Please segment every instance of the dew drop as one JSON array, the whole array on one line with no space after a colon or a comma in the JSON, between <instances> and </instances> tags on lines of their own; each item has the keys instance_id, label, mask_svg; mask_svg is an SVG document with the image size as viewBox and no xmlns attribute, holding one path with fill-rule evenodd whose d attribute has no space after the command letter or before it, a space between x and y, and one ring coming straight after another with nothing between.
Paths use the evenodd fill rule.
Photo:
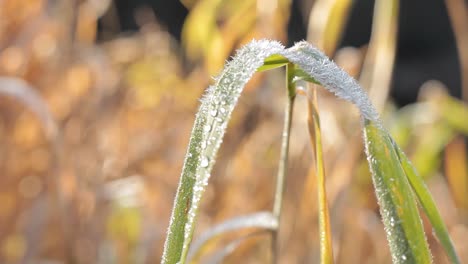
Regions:
<instances>
[{"instance_id":1,"label":"dew drop","mask_svg":"<svg viewBox=\"0 0 468 264\"><path fill-rule=\"evenodd\" d=\"M202 157L201 161L200 166L204 168L208 167L209 163L209 161L207 157Z\"/></svg>"},{"instance_id":2,"label":"dew drop","mask_svg":"<svg viewBox=\"0 0 468 264\"><path fill-rule=\"evenodd\" d=\"M205 133L206 132L210 132L211 130L211 126L209 125L205 125L203 129Z\"/></svg>"},{"instance_id":3,"label":"dew drop","mask_svg":"<svg viewBox=\"0 0 468 264\"><path fill-rule=\"evenodd\" d=\"M216 109L214 109L210 111L210 115L214 117L217 116L218 113Z\"/></svg>"},{"instance_id":4,"label":"dew drop","mask_svg":"<svg viewBox=\"0 0 468 264\"><path fill-rule=\"evenodd\" d=\"M221 107L220 110L221 113L224 114L226 113L226 109L223 107Z\"/></svg>"},{"instance_id":5,"label":"dew drop","mask_svg":"<svg viewBox=\"0 0 468 264\"><path fill-rule=\"evenodd\" d=\"M206 149L207 145L207 142L206 141L202 141L201 143L201 147L202 149Z\"/></svg>"}]
</instances>

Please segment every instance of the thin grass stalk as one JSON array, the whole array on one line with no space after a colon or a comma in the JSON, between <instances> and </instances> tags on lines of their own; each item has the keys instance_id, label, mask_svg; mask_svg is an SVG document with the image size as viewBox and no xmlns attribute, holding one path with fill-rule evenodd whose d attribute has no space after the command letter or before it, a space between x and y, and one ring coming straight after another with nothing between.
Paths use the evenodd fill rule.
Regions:
<instances>
[{"instance_id":1,"label":"thin grass stalk","mask_svg":"<svg viewBox=\"0 0 468 264\"><path fill-rule=\"evenodd\" d=\"M289 143L293 112L294 103L296 95L296 89L294 81L293 83L294 73L294 64L290 63L286 66L286 81L288 96L287 102L285 108L285 114L284 125L282 135L281 151L277 177L275 195L273 209L273 215L278 219L278 227L280 222L282 209L283 197L287 172L287 166L289 150ZM278 237L279 235L279 227L272 233L272 262L277 264L278 260L279 250L280 250Z\"/></svg>"},{"instance_id":2,"label":"thin grass stalk","mask_svg":"<svg viewBox=\"0 0 468 264\"><path fill-rule=\"evenodd\" d=\"M315 1L309 16L309 20L307 36L307 40L323 50L327 55L331 56L335 51L349 13L349 11L352 1L348 0L319 0Z\"/></svg>"},{"instance_id":3,"label":"thin grass stalk","mask_svg":"<svg viewBox=\"0 0 468 264\"><path fill-rule=\"evenodd\" d=\"M324 167L322 144L321 135L320 122L317 105L317 90L312 88L311 97L308 101L308 110L309 116L308 123L309 129L313 134L312 138L313 140L315 159L316 173L318 184L317 183L318 191L318 200L319 208L318 212L319 216L319 228L320 246L321 264L332 264L334 261L333 257L332 240L330 221L327 197L326 192L325 172Z\"/></svg>"},{"instance_id":4,"label":"thin grass stalk","mask_svg":"<svg viewBox=\"0 0 468 264\"><path fill-rule=\"evenodd\" d=\"M458 207L468 211L468 176L467 151L466 151L464 138L461 136L457 136L446 146L445 151L445 156L444 163L445 173L449 186L451 187L452 195L457 206Z\"/></svg>"},{"instance_id":5,"label":"thin grass stalk","mask_svg":"<svg viewBox=\"0 0 468 264\"><path fill-rule=\"evenodd\" d=\"M59 208L59 213L60 217L59 227L63 234L65 242L65 251L66 257L69 263L74 263L73 250L71 242L71 229L67 223L70 223L69 218L69 211L66 200L59 187L59 175L62 153L62 135L58 125L45 101L37 91L37 89L21 79L9 77L0 77L0 95L8 96L16 99L26 106L27 108L35 114L42 124L46 137L49 143L52 156L52 162L50 172L46 180L47 189L49 189L48 198L46 193L42 193L36 198L36 202L34 206L38 206L46 199L50 199L53 206ZM35 258L35 248L37 243L28 237L26 243L29 249L23 257L21 263L28 263L30 259ZM36 225L32 228L39 233L44 226L47 219L38 219L32 223ZM42 210L42 214L49 214L49 212ZM42 238L39 234L37 239Z\"/></svg>"},{"instance_id":6,"label":"thin grass stalk","mask_svg":"<svg viewBox=\"0 0 468 264\"><path fill-rule=\"evenodd\" d=\"M462 85L462 99L466 102L468 102L468 30L465 25L468 25L468 6L465 0L445 0L445 2L455 37L457 47L460 58L461 73Z\"/></svg>"},{"instance_id":7,"label":"thin grass stalk","mask_svg":"<svg viewBox=\"0 0 468 264\"><path fill-rule=\"evenodd\" d=\"M395 60L398 18L399 0L377 0L375 3L371 37L367 54L364 63L360 79L359 81L361 85L369 90L369 96L376 109L381 112L387 99L389 93L393 67Z\"/></svg>"}]
</instances>

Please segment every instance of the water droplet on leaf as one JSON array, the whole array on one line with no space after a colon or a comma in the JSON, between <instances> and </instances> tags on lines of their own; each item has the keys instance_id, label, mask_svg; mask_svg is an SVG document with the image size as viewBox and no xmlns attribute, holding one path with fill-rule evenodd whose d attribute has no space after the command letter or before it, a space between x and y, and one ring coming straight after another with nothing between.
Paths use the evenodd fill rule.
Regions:
<instances>
[{"instance_id":1,"label":"water droplet on leaf","mask_svg":"<svg viewBox=\"0 0 468 264\"><path fill-rule=\"evenodd\" d=\"M200 166L204 168L208 167L209 163L209 161L207 157L202 157L201 161Z\"/></svg>"}]
</instances>

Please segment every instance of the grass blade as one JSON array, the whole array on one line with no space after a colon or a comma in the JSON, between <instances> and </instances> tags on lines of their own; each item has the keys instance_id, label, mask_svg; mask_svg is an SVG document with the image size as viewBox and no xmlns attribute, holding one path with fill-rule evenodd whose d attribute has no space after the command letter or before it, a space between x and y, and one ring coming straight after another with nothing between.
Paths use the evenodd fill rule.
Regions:
<instances>
[{"instance_id":1,"label":"grass blade","mask_svg":"<svg viewBox=\"0 0 468 264\"><path fill-rule=\"evenodd\" d=\"M289 62L286 58L281 55L277 54L274 54L265 59L263 65L257 69L257 72L260 72L269 70L277 68L284 66L286 66Z\"/></svg>"},{"instance_id":2,"label":"grass blade","mask_svg":"<svg viewBox=\"0 0 468 264\"><path fill-rule=\"evenodd\" d=\"M364 121L363 126L367 156L373 176L373 180L380 206L394 263L431 263L431 257L413 194L392 139L383 127L378 114L366 94L357 82L330 60L319 50L304 41L285 51L279 43L270 41L254 41L241 49L217 79L216 84L208 89L197 114L177 193L163 254L162 263L185 263L194 228L194 224L201 198L207 184L216 154L220 146L229 119L244 86L256 71L264 65L265 60L276 54L288 59L290 68L298 68L311 80L316 81L338 97L346 100L357 106ZM295 91L289 85L294 83L294 71L288 70L288 90L291 103ZM284 62L281 57L273 56L279 61L271 62L269 66L276 67ZM274 216L278 216L280 211L275 198ZM436 223L436 228L440 228L440 223ZM284 155L282 162L287 160Z\"/></svg>"},{"instance_id":3,"label":"grass blade","mask_svg":"<svg viewBox=\"0 0 468 264\"><path fill-rule=\"evenodd\" d=\"M204 261L205 264L213 264L224 263L223 261L225 257L232 253L240 244L246 240L255 236L257 236L263 233L265 233L261 231L258 231L239 238L233 241L228 244L221 250L217 252L207 260Z\"/></svg>"},{"instance_id":4,"label":"grass blade","mask_svg":"<svg viewBox=\"0 0 468 264\"><path fill-rule=\"evenodd\" d=\"M402 167L397 152L394 148L393 142L385 131L378 125L371 121L365 119L364 124L364 135L367 155L380 209L391 251L393 263L431 263L432 261L427 242L424 233L422 222L418 212L418 208L408 180Z\"/></svg>"},{"instance_id":5,"label":"grass blade","mask_svg":"<svg viewBox=\"0 0 468 264\"><path fill-rule=\"evenodd\" d=\"M47 135L48 139L52 141L56 141L59 132L58 126L55 121L46 103L39 93L32 87L28 83L21 79L14 78L8 77L0 77L0 94L12 97L19 100L37 115L43 125Z\"/></svg>"},{"instance_id":6,"label":"grass blade","mask_svg":"<svg viewBox=\"0 0 468 264\"><path fill-rule=\"evenodd\" d=\"M285 49L278 42L266 41L254 41L241 49L216 80L215 85L209 88L207 93L202 100L200 108L197 114L184 164L167 235L162 259L162 263L185 263L186 258L193 233L195 220L202 195L206 187L214 162L216 154L220 146L231 114L245 85L252 76L263 64L265 59L274 54L280 54Z\"/></svg>"},{"instance_id":7,"label":"grass blade","mask_svg":"<svg viewBox=\"0 0 468 264\"><path fill-rule=\"evenodd\" d=\"M421 205L429 219L432 225L436 235L444 249L449 258L452 263L461 263L456 253L448 232L446 227L438 211L435 203L429 191L422 178L418 174L406 156L394 142L393 144L396 152L399 158L405 173Z\"/></svg>"},{"instance_id":8,"label":"grass blade","mask_svg":"<svg viewBox=\"0 0 468 264\"><path fill-rule=\"evenodd\" d=\"M380 113L383 110L389 94L393 68L395 60L399 5L399 0L376 0L374 6L374 11L371 37L360 77L360 83L363 87L367 88L369 92L369 96L372 100L373 104Z\"/></svg>"},{"instance_id":9,"label":"grass blade","mask_svg":"<svg viewBox=\"0 0 468 264\"><path fill-rule=\"evenodd\" d=\"M331 230L329 212L326 192L325 175L323 157L320 123L320 121L317 107L317 98L316 91L315 89L311 92L313 93L312 98L309 98L308 103L309 120L308 121L309 129L312 134L314 150L317 180L319 211L318 209L319 219L320 248L321 260L321 264L329 264L333 263L332 237Z\"/></svg>"},{"instance_id":10,"label":"grass blade","mask_svg":"<svg viewBox=\"0 0 468 264\"><path fill-rule=\"evenodd\" d=\"M275 194L273 209L274 216L280 221L282 209L283 197L287 172L287 167L289 148L290 133L292 122L294 102L296 94L296 88L294 80L294 70L295 66L293 64L289 63L286 68L286 84L288 92L288 97L285 109L285 114L281 146L281 151L278 169ZM273 263L277 263L280 249L278 241L278 234L277 230L272 233L272 255Z\"/></svg>"},{"instance_id":11,"label":"grass blade","mask_svg":"<svg viewBox=\"0 0 468 264\"><path fill-rule=\"evenodd\" d=\"M220 235L229 232L247 228L259 228L267 230L276 230L278 226L278 222L277 218L270 212L259 212L244 216L233 218L214 226L201 235L197 240L195 240L190 249L187 259L191 262L195 258L200 255L203 247Z\"/></svg>"},{"instance_id":12,"label":"grass blade","mask_svg":"<svg viewBox=\"0 0 468 264\"><path fill-rule=\"evenodd\" d=\"M466 143L465 139L461 136L457 136L446 146L445 150L444 167L448 185L449 185L452 192L452 195L457 206L461 209L468 210L468 159Z\"/></svg>"}]
</instances>

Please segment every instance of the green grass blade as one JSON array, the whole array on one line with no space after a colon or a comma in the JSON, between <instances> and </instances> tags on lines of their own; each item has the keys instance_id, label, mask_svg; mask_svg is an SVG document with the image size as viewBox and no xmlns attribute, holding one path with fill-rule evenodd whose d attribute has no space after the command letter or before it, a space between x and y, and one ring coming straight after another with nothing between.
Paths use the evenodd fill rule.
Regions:
<instances>
[{"instance_id":1,"label":"green grass blade","mask_svg":"<svg viewBox=\"0 0 468 264\"><path fill-rule=\"evenodd\" d=\"M289 63L288 58L287 60L284 56L277 54L273 54L264 60L264 64L256 70L258 71L256 72L260 72L269 70L285 66Z\"/></svg>"},{"instance_id":2,"label":"green grass blade","mask_svg":"<svg viewBox=\"0 0 468 264\"><path fill-rule=\"evenodd\" d=\"M264 41L255 41L242 48L216 80L216 84L208 89L197 114L177 193L163 254L162 263L185 263L194 228L194 224L201 198L207 184L216 154L220 146L230 116L243 88L247 82L258 69L264 70L279 67L286 64L283 57L300 69L307 79L316 81L335 95L356 105L365 121L364 130L366 148L376 191L380 206L394 263L431 263L431 258L420 219L416 202L406 175L393 144L393 140L383 128L376 110L359 84L325 56L322 52L305 42L301 42L286 51L278 42ZM263 64L268 65L262 69ZM281 56L271 56L277 54Z\"/></svg>"},{"instance_id":3,"label":"green grass blade","mask_svg":"<svg viewBox=\"0 0 468 264\"><path fill-rule=\"evenodd\" d=\"M394 148L393 142L387 132L378 124L369 120L364 120L364 135L367 155L380 209L391 251L393 263L430 263L432 262L421 219L418 212L418 208L408 180L402 167L397 153Z\"/></svg>"},{"instance_id":4,"label":"green grass blade","mask_svg":"<svg viewBox=\"0 0 468 264\"><path fill-rule=\"evenodd\" d=\"M295 75L294 81L296 81L300 80L309 82L314 83L320 85L320 83L305 72L300 68L299 67L295 67L294 71L294 75Z\"/></svg>"},{"instance_id":5,"label":"green grass blade","mask_svg":"<svg viewBox=\"0 0 468 264\"><path fill-rule=\"evenodd\" d=\"M446 227L439 213L435 203L424 181L418 174L413 166L406 156L394 142L394 148L399 158L403 168L412 187L418 198L419 202L423 208L430 221L432 225L436 235L444 249L449 258L451 262L457 264L461 263L458 257L453 245Z\"/></svg>"},{"instance_id":6,"label":"green grass blade","mask_svg":"<svg viewBox=\"0 0 468 264\"><path fill-rule=\"evenodd\" d=\"M468 108L467 104L448 95L444 95L440 102L439 106L441 109L441 113L445 120L453 127L462 133L468 136L468 122L465 121L468 119Z\"/></svg>"},{"instance_id":7,"label":"green grass blade","mask_svg":"<svg viewBox=\"0 0 468 264\"><path fill-rule=\"evenodd\" d=\"M274 54L280 54L285 48L277 42L267 41L255 41L240 49L232 61L228 63L222 73L216 80L215 85L209 88L203 99L199 110L197 114L184 164L180 181L176 195L174 206L169 226L162 259L162 263L172 264L185 262L194 229L194 225L202 195L205 190L214 162L216 154L220 146L231 114L245 85L255 72L264 64L264 60Z\"/></svg>"}]
</instances>

